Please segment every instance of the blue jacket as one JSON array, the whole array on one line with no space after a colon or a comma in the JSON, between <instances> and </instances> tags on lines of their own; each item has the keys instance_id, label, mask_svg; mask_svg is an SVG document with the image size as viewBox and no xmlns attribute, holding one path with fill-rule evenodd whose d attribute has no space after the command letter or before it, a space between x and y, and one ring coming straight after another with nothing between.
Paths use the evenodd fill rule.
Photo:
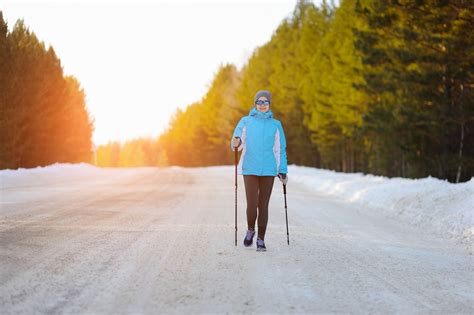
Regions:
<instances>
[{"instance_id":1,"label":"blue jacket","mask_svg":"<svg viewBox=\"0 0 474 315\"><path fill-rule=\"evenodd\" d=\"M248 116L243 117L239 122L234 130L233 137L241 137L241 144L238 149L243 151L242 152L238 166L238 173L245 175L270 176L277 176L278 173L287 174L286 141L282 125L279 120L273 119L273 115L270 110L264 113L258 111L254 106Z\"/></svg>"}]
</instances>

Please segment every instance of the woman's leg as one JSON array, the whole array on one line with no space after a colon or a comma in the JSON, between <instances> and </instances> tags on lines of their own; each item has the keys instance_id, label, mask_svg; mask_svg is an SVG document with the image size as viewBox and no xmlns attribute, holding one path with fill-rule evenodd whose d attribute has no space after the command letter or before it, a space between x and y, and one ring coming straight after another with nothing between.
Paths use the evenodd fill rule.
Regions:
<instances>
[{"instance_id":1,"label":"woman's leg","mask_svg":"<svg viewBox=\"0 0 474 315\"><path fill-rule=\"evenodd\" d=\"M259 183L258 177L253 175L244 175L244 181L246 194L247 206L247 214L248 230L255 230L255 224L257 216L258 197Z\"/></svg>"},{"instance_id":2,"label":"woman's leg","mask_svg":"<svg viewBox=\"0 0 474 315\"><path fill-rule=\"evenodd\" d=\"M274 182L274 176L259 176L259 184L258 207L258 238L264 240L268 219L268 206Z\"/></svg>"}]
</instances>

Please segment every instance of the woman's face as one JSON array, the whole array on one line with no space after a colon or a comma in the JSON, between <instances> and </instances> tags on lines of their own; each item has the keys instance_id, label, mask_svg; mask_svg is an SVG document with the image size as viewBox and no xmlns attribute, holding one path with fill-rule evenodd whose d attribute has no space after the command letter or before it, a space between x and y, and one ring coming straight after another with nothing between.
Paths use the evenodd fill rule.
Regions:
<instances>
[{"instance_id":1,"label":"woman's face","mask_svg":"<svg viewBox=\"0 0 474 315\"><path fill-rule=\"evenodd\" d=\"M261 112L267 112L269 109L270 104L265 96L262 96L258 98L255 105L258 111Z\"/></svg>"}]
</instances>

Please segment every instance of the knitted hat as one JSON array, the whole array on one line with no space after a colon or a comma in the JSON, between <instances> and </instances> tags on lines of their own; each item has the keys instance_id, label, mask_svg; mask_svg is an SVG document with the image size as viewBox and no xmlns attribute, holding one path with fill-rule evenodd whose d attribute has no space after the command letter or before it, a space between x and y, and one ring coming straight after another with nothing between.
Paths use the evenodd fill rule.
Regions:
<instances>
[{"instance_id":1,"label":"knitted hat","mask_svg":"<svg viewBox=\"0 0 474 315\"><path fill-rule=\"evenodd\" d=\"M259 98L263 96L267 98L267 99L271 104L271 93L269 91L265 90L261 90L257 92L254 97L254 105Z\"/></svg>"}]
</instances>

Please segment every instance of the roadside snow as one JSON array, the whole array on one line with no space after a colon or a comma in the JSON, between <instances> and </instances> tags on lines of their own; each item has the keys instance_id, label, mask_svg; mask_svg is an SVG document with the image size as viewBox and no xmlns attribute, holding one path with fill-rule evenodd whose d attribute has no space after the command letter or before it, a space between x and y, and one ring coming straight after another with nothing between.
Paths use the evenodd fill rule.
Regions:
<instances>
[{"instance_id":1,"label":"roadside snow","mask_svg":"<svg viewBox=\"0 0 474 315\"><path fill-rule=\"evenodd\" d=\"M465 183L454 184L431 177L420 179L389 178L358 173L344 173L292 165L289 168L289 177L290 181L301 183L312 190L321 193L337 196L347 201L359 204L369 211L379 211L389 217L433 231L443 236L469 242L473 240L474 226L473 218L474 204L474 178Z\"/></svg>"}]
</instances>

